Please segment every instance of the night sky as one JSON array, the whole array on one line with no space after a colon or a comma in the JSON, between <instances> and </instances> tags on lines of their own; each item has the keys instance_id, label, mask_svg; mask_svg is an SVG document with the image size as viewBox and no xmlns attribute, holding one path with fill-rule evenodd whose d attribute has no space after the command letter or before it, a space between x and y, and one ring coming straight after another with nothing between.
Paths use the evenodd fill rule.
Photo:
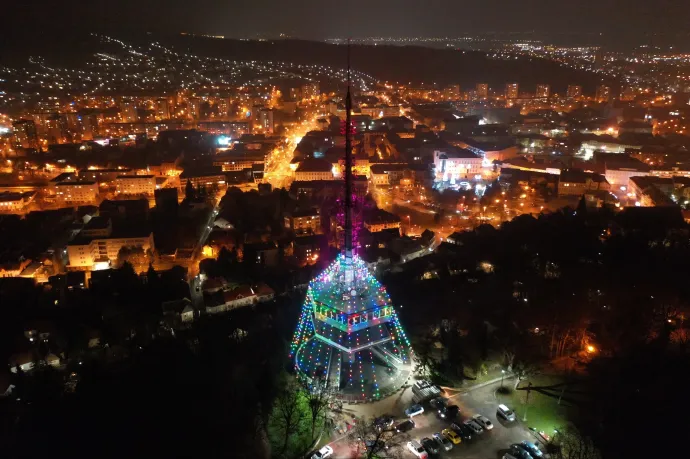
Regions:
<instances>
[{"instance_id":1,"label":"night sky","mask_svg":"<svg viewBox=\"0 0 690 459\"><path fill-rule=\"evenodd\" d=\"M182 31L222 35L239 38L274 37L283 32L299 38L316 39L347 36L357 37L376 36L457 36L490 32L513 33L534 32L534 38L567 41L601 40L603 44L644 43L648 34L663 33L665 43L689 43L690 7L687 0L446 0L189 0L182 1L146 0L40 0L26 1L16 0L2 7L3 27L38 29L48 26L95 29L129 29L175 32Z\"/></svg>"}]
</instances>

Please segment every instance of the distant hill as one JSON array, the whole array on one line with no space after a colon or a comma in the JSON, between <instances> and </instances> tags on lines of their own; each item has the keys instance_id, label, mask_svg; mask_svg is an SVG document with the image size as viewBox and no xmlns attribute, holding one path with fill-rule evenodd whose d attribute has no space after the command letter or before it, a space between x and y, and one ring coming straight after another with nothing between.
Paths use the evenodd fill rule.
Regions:
<instances>
[{"instance_id":1,"label":"distant hill","mask_svg":"<svg viewBox=\"0 0 690 459\"><path fill-rule=\"evenodd\" d=\"M564 92L568 84L580 84L586 92L593 92L596 85L601 84L603 79L598 75L568 68L552 61L524 58L513 60L498 60L489 58L485 53L419 47L373 46L353 45L351 49L352 67L383 81L419 84L460 84L463 89L473 88L476 83L483 82L498 89L508 82L518 82L526 91L533 91L536 84L544 83L551 84L553 92ZM260 41L218 39L185 35L130 34L112 36L133 44L142 45L157 42L176 51L211 57L219 57L235 60L278 61L346 67L346 46L317 42L294 40ZM0 57L0 63L12 66L20 66L27 61L29 55L44 57L49 62L72 67L77 65L95 52L103 51L103 44L90 34L61 32L46 35L36 34L6 43ZM614 81L606 80L608 84L616 85Z\"/></svg>"}]
</instances>

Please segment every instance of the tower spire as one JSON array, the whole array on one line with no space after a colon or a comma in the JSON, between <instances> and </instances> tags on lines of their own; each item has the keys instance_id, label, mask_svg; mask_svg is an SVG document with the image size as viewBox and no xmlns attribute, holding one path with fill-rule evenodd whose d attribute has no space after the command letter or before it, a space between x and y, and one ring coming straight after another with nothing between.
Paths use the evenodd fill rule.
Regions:
<instances>
[{"instance_id":1,"label":"tower spire","mask_svg":"<svg viewBox=\"0 0 690 459\"><path fill-rule=\"evenodd\" d=\"M351 80L350 57L350 41L348 38L347 51L347 90L345 103L346 109L345 132L345 257L347 262L351 262L353 255L353 231L352 212L353 208L352 191L352 150L351 127L351 114L352 104L350 88Z\"/></svg>"}]
</instances>

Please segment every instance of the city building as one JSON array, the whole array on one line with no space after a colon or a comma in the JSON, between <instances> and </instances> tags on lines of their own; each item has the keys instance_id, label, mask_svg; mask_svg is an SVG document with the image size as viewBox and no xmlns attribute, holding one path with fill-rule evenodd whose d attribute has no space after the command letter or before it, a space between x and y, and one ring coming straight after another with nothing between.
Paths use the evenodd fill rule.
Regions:
<instances>
[{"instance_id":1,"label":"city building","mask_svg":"<svg viewBox=\"0 0 690 459\"><path fill-rule=\"evenodd\" d=\"M319 208L308 208L310 209L297 210L284 214L284 224L285 228L291 231L298 236L304 236L308 235L321 234L322 232L320 213Z\"/></svg>"},{"instance_id":2,"label":"city building","mask_svg":"<svg viewBox=\"0 0 690 459\"><path fill-rule=\"evenodd\" d=\"M610 190L610 185L603 175L572 169L564 169L559 176L558 191L558 196L580 196L589 191L595 191L599 190L606 191Z\"/></svg>"},{"instance_id":3,"label":"city building","mask_svg":"<svg viewBox=\"0 0 690 459\"><path fill-rule=\"evenodd\" d=\"M123 247L134 247L153 252L155 250L152 232L138 227L132 227L129 231L118 234L114 233L111 228L108 235L95 237L79 236L67 244L67 254L69 261L67 270L80 270L84 271L106 269L111 267L117 260L118 254ZM98 221L99 232L102 221Z\"/></svg>"},{"instance_id":4,"label":"city building","mask_svg":"<svg viewBox=\"0 0 690 459\"><path fill-rule=\"evenodd\" d=\"M482 175L482 158L469 150L460 148L455 148L442 151L438 150L434 152L434 163L435 177L437 181L449 181L453 183L458 180L463 179L472 179L477 175Z\"/></svg>"},{"instance_id":5,"label":"city building","mask_svg":"<svg viewBox=\"0 0 690 459\"><path fill-rule=\"evenodd\" d=\"M156 100L156 119L161 120L167 120L171 118L171 114L170 103L168 99L164 98L161 98Z\"/></svg>"},{"instance_id":6,"label":"city building","mask_svg":"<svg viewBox=\"0 0 690 459\"><path fill-rule=\"evenodd\" d=\"M635 200L635 205L643 207L676 206L670 196L676 186L673 178L669 178L649 176L636 176L630 178L628 186L628 195Z\"/></svg>"},{"instance_id":7,"label":"city building","mask_svg":"<svg viewBox=\"0 0 690 459\"><path fill-rule=\"evenodd\" d=\"M216 187L220 190L224 190L227 186L226 175L217 167L206 169L201 169L197 170L193 169L185 169L180 176L179 193L184 196L187 183L190 181L195 190L201 187L205 188L208 191Z\"/></svg>"},{"instance_id":8,"label":"city building","mask_svg":"<svg viewBox=\"0 0 690 459\"><path fill-rule=\"evenodd\" d=\"M0 213L23 213L26 211L27 207L34 199L36 192L34 191L20 192L2 191L0 194Z\"/></svg>"},{"instance_id":9,"label":"city building","mask_svg":"<svg viewBox=\"0 0 690 459\"><path fill-rule=\"evenodd\" d=\"M363 220L363 225L369 232L374 233L380 232L386 230L394 229L399 230L401 226L401 220L399 216L380 209L375 209L365 213Z\"/></svg>"},{"instance_id":10,"label":"city building","mask_svg":"<svg viewBox=\"0 0 690 459\"><path fill-rule=\"evenodd\" d=\"M599 85L601 86L597 86L595 96L595 101L600 103L604 103L609 102L611 94L611 88L607 86L603 85Z\"/></svg>"},{"instance_id":11,"label":"city building","mask_svg":"<svg viewBox=\"0 0 690 459\"><path fill-rule=\"evenodd\" d=\"M254 129L258 130L258 132L266 134L273 134L275 126L274 121L275 110L263 107L255 107L252 112L254 124Z\"/></svg>"},{"instance_id":12,"label":"city building","mask_svg":"<svg viewBox=\"0 0 690 459\"><path fill-rule=\"evenodd\" d=\"M370 180L373 185L378 186L397 185L404 176L404 171L408 166L407 164L391 163L382 163L378 164L372 164L370 167Z\"/></svg>"},{"instance_id":13,"label":"city building","mask_svg":"<svg viewBox=\"0 0 690 459\"><path fill-rule=\"evenodd\" d=\"M476 94L478 99L487 99L488 97L489 92L489 88L488 84L483 83L480 83L476 84Z\"/></svg>"},{"instance_id":14,"label":"city building","mask_svg":"<svg viewBox=\"0 0 690 459\"><path fill-rule=\"evenodd\" d=\"M582 95L582 87L578 85L569 85L567 89L567 97L571 99L578 99L583 96Z\"/></svg>"},{"instance_id":15,"label":"city building","mask_svg":"<svg viewBox=\"0 0 690 459\"><path fill-rule=\"evenodd\" d=\"M13 123L13 130L12 141L16 149L17 148L27 148L38 149L38 135L35 121L25 119L21 119Z\"/></svg>"},{"instance_id":16,"label":"city building","mask_svg":"<svg viewBox=\"0 0 690 459\"><path fill-rule=\"evenodd\" d=\"M98 184L93 181L76 181L74 182L63 182L55 184L56 201L61 204L74 205L97 204L99 193Z\"/></svg>"},{"instance_id":17,"label":"city building","mask_svg":"<svg viewBox=\"0 0 690 459\"><path fill-rule=\"evenodd\" d=\"M538 84L536 87L535 97L539 99L548 99L550 95L550 85L546 84Z\"/></svg>"},{"instance_id":18,"label":"city building","mask_svg":"<svg viewBox=\"0 0 690 459\"><path fill-rule=\"evenodd\" d=\"M518 83L508 83L510 84L506 84L505 93L506 100L507 99L517 99L519 95L519 87Z\"/></svg>"},{"instance_id":19,"label":"city building","mask_svg":"<svg viewBox=\"0 0 690 459\"><path fill-rule=\"evenodd\" d=\"M156 189L156 178L152 175L118 175L115 181L116 193L124 195L140 195L142 194L152 196Z\"/></svg>"},{"instance_id":20,"label":"city building","mask_svg":"<svg viewBox=\"0 0 690 459\"><path fill-rule=\"evenodd\" d=\"M314 181L333 180L334 177L333 172L333 167L332 163L324 159L318 158L308 158L302 161L301 161L295 172L295 181Z\"/></svg>"}]
</instances>

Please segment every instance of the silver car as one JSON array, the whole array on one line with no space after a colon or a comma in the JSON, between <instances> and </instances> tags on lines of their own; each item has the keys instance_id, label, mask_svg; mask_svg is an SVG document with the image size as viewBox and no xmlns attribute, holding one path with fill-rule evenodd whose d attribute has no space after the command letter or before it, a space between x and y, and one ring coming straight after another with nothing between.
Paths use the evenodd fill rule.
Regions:
<instances>
[{"instance_id":1,"label":"silver car","mask_svg":"<svg viewBox=\"0 0 690 459\"><path fill-rule=\"evenodd\" d=\"M453 445L451 441L446 437L437 432L437 433L432 434L434 439L440 447L441 448L446 451L450 451L453 447Z\"/></svg>"},{"instance_id":2,"label":"silver car","mask_svg":"<svg viewBox=\"0 0 690 459\"><path fill-rule=\"evenodd\" d=\"M479 424L480 426L486 430L490 430L493 429L493 425L491 421L485 416L478 414L473 417L473 420Z\"/></svg>"}]
</instances>

